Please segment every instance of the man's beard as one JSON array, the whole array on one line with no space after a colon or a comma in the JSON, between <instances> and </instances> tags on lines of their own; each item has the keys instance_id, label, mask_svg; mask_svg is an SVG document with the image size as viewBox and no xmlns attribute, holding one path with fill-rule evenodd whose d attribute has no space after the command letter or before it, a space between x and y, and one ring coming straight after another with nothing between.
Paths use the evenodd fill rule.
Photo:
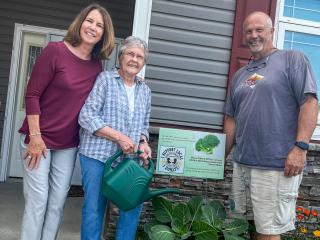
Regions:
<instances>
[{"instance_id":1,"label":"man's beard","mask_svg":"<svg viewBox=\"0 0 320 240\"><path fill-rule=\"evenodd\" d=\"M249 42L249 47L251 52L254 53L260 53L258 52L262 51L263 47L263 41L259 40L255 41L253 41ZM254 43L254 45L251 44ZM256 44L257 43L259 44Z\"/></svg>"}]
</instances>

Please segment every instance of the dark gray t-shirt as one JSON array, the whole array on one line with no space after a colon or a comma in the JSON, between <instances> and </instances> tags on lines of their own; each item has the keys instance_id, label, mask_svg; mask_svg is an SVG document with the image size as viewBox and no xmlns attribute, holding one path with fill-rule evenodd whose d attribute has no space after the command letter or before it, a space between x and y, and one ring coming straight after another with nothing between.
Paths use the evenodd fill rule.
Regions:
<instances>
[{"instance_id":1,"label":"dark gray t-shirt","mask_svg":"<svg viewBox=\"0 0 320 240\"><path fill-rule=\"evenodd\" d=\"M303 104L306 99L306 94L312 94L316 95L316 81L309 62L301 52L282 50L278 50L259 60L253 61L236 72L228 95L225 107L225 113L235 119L236 125L236 144L234 158L235 161L251 167L281 170L284 168L286 158L289 151L294 145L296 137L299 111L299 106Z\"/></svg>"}]
</instances>

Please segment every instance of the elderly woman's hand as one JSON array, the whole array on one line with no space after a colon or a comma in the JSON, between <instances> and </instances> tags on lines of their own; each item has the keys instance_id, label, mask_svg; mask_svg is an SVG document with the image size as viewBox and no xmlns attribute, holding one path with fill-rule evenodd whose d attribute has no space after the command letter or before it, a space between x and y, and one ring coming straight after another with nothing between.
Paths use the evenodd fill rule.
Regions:
<instances>
[{"instance_id":1,"label":"elderly woman's hand","mask_svg":"<svg viewBox=\"0 0 320 240\"><path fill-rule=\"evenodd\" d=\"M125 155L126 154L134 153L135 145L133 141L127 136L121 133L119 133L117 142Z\"/></svg>"}]
</instances>

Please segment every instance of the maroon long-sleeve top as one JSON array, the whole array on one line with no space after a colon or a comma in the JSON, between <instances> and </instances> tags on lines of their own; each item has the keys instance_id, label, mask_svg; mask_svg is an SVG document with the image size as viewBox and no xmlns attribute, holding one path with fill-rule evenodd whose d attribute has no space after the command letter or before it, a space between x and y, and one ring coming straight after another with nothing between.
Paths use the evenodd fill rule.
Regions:
<instances>
[{"instance_id":1,"label":"maroon long-sleeve top","mask_svg":"<svg viewBox=\"0 0 320 240\"><path fill-rule=\"evenodd\" d=\"M31 76L28 83L25 99L26 107L26 115L39 115L40 119L40 128L43 139L48 149L64 149L78 146L79 142L79 135L78 114L94 84L96 78L102 70L101 60L83 60L74 55L63 42L51 42L44 49L34 65ZM26 117L19 132L27 135L25 142L29 144L29 129Z\"/></svg>"}]
</instances>

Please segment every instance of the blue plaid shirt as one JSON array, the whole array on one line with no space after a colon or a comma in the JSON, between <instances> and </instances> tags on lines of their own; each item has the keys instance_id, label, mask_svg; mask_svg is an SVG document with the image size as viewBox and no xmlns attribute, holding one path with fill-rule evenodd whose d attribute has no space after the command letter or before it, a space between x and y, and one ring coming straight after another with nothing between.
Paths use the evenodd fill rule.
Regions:
<instances>
[{"instance_id":1,"label":"blue plaid shirt","mask_svg":"<svg viewBox=\"0 0 320 240\"><path fill-rule=\"evenodd\" d=\"M118 144L104 138L93 135L96 131L106 126L108 126L115 130L119 131L132 139L135 144L139 144L140 136L144 135L149 138L148 132L151 103L151 92L149 87L137 76L135 80L136 85L135 90L134 116L131 120L129 116L129 104L127 94L125 88L124 83L117 70L113 68L113 70L100 73L91 92L88 97L80 112L79 119L79 123L81 127L80 134L80 147L79 152L84 155L104 162L119 148Z\"/></svg>"}]
</instances>

